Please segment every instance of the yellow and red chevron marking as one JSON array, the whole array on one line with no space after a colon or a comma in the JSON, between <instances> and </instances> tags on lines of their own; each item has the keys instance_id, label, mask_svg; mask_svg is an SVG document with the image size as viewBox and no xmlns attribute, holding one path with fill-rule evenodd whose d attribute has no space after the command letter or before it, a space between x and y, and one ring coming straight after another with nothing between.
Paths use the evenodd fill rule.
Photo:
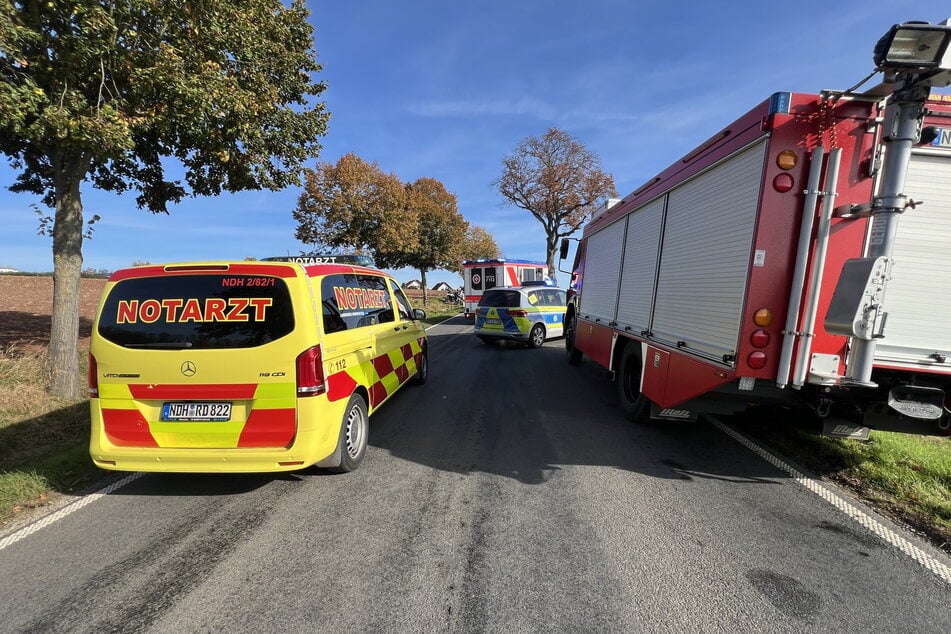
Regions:
<instances>
[{"instance_id":1,"label":"yellow and red chevron marking","mask_svg":"<svg viewBox=\"0 0 951 634\"><path fill-rule=\"evenodd\" d=\"M391 395L416 372L421 359L424 339L420 338L388 353L375 357L368 362L333 374L328 377L328 400L333 401L349 398L359 384L366 386L369 393L370 407L374 408Z\"/></svg>"}]
</instances>

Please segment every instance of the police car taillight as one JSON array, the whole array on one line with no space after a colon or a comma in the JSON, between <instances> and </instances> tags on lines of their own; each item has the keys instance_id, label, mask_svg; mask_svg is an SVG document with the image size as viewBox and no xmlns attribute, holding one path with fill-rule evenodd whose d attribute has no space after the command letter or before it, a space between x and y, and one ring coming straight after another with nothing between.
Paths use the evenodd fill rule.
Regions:
<instances>
[{"instance_id":1,"label":"police car taillight","mask_svg":"<svg viewBox=\"0 0 951 634\"><path fill-rule=\"evenodd\" d=\"M297 397L308 397L325 393L326 387L322 364L322 356L319 344L310 348L301 353L296 359L297 377Z\"/></svg>"},{"instance_id":2,"label":"police car taillight","mask_svg":"<svg viewBox=\"0 0 951 634\"><path fill-rule=\"evenodd\" d=\"M89 398L98 398L98 373L97 362L94 356L90 353L88 356L88 373L87 371Z\"/></svg>"},{"instance_id":3,"label":"police car taillight","mask_svg":"<svg viewBox=\"0 0 951 634\"><path fill-rule=\"evenodd\" d=\"M527 310L517 309L512 309L507 312L512 317L516 317L523 318L528 316Z\"/></svg>"}]
</instances>

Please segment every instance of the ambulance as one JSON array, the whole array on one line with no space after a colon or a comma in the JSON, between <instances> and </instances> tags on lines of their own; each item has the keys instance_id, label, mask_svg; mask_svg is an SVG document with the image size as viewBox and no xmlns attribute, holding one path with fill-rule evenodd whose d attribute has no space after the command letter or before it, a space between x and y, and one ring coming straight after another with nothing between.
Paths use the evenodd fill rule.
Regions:
<instances>
[{"instance_id":1,"label":"ambulance","mask_svg":"<svg viewBox=\"0 0 951 634\"><path fill-rule=\"evenodd\" d=\"M377 269L349 264L307 264L290 261L228 261L149 265L115 271L107 282L92 331L89 356L91 423L90 455L96 466L108 470L178 472L265 472L298 470L312 465L340 472L356 470L366 454L369 416L406 383L425 384L429 370L424 311L413 308L393 278Z\"/></svg>"}]
</instances>

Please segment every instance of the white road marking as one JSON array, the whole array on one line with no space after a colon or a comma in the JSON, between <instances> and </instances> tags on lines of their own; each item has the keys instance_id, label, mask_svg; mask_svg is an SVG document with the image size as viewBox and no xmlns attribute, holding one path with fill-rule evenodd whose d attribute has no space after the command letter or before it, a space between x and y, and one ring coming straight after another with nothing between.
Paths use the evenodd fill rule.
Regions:
<instances>
[{"instance_id":1,"label":"white road marking","mask_svg":"<svg viewBox=\"0 0 951 634\"><path fill-rule=\"evenodd\" d=\"M15 532L5 537L0 540L0 550L1 550L50 525L76 511L96 501L142 476L142 473L133 473L117 481L112 483L100 490L82 497L58 510Z\"/></svg>"},{"instance_id":2,"label":"white road marking","mask_svg":"<svg viewBox=\"0 0 951 634\"><path fill-rule=\"evenodd\" d=\"M803 474L750 439L713 418L707 417L716 427L770 463L789 474L797 483L809 490L870 531L911 558L945 582L951 585L951 568L933 557L913 544L818 481Z\"/></svg>"}]
</instances>

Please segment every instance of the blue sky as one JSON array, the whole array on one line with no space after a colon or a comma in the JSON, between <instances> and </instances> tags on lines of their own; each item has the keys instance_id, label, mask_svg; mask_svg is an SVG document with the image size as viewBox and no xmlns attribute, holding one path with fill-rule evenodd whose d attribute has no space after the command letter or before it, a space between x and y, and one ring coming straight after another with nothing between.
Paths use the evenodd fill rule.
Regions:
<instances>
[{"instance_id":1,"label":"blue sky","mask_svg":"<svg viewBox=\"0 0 951 634\"><path fill-rule=\"evenodd\" d=\"M407 181L435 177L458 197L459 210L468 221L491 232L506 258L545 259L543 227L526 212L507 205L490 183L500 174L502 160L525 137L542 135L550 127L560 127L599 156L604 170L613 175L620 195L626 195L735 118L777 91L813 92L850 87L871 72L873 44L894 23L910 20L939 21L951 15L948 1L914 0L759 2L648 2L632 0L403 0L310 0L321 79L329 85L322 97L332 115L318 161L333 162L350 151ZM300 189L187 199L162 216L136 209L134 195L118 196L86 187L82 191L87 218L100 214L93 239L84 243L84 268L116 270L137 261L160 262L293 255L308 247L295 240L292 214ZM37 235L36 198L7 191L15 175L3 160L0 164L0 266L27 271L52 271L51 239ZM428 274L428 282L462 283L458 275L438 271ZM419 276L415 270L396 271L401 282Z\"/></svg>"}]
</instances>

